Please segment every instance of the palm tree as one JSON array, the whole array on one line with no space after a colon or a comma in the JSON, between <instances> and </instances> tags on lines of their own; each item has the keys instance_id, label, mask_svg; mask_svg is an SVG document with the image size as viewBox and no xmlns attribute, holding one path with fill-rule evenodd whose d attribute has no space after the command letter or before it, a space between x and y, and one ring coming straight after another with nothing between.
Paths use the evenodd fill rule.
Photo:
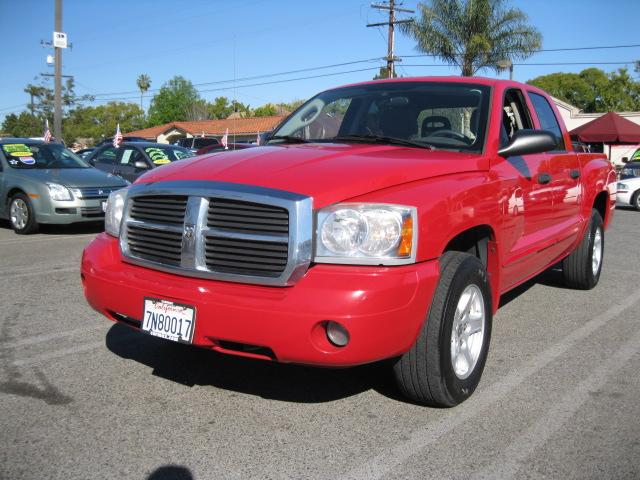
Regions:
<instances>
[{"instance_id":1,"label":"palm tree","mask_svg":"<svg viewBox=\"0 0 640 480\"><path fill-rule=\"evenodd\" d=\"M151 85L151 81L150 77L146 74L142 74L140 75L139 75L136 82L137 86L141 93L141 101L140 106L144 113L143 102L143 96L145 92L149 89Z\"/></svg>"},{"instance_id":2,"label":"palm tree","mask_svg":"<svg viewBox=\"0 0 640 480\"><path fill-rule=\"evenodd\" d=\"M418 4L421 16L413 22L402 25L402 31L417 40L417 50L431 54L449 64L460 66L462 76L473 76L479 69L488 68L500 71L506 60L512 61L526 59L542 46L542 37L539 31L527 23L528 18L526 14L517 8L508 8L506 0L428 0L427 4Z\"/></svg>"}]
</instances>

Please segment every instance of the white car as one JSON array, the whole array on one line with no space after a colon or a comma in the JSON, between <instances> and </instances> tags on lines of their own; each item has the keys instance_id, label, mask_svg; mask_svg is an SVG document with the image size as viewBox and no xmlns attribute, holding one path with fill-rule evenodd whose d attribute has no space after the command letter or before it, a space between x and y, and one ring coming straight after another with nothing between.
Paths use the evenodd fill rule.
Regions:
<instances>
[{"instance_id":1,"label":"white car","mask_svg":"<svg viewBox=\"0 0 640 480\"><path fill-rule=\"evenodd\" d=\"M640 161L634 161L626 164L622 170L620 175L620 179L617 184L617 196L616 201L617 205L632 206L639 210L640 210Z\"/></svg>"}]
</instances>

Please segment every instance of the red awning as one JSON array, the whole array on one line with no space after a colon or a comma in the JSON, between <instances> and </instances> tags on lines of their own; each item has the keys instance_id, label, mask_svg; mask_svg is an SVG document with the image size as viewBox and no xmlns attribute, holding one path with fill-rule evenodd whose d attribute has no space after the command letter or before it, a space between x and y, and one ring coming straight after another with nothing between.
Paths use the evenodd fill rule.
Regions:
<instances>
[{"instance_id":1,"label":"red awning","mask_svg":"<svg viewBox=\"0 0 640 480\"><path fill-rule=\"evenodd\" d=\"M613 112L610 112L600 117L569 132L572 139L576 139L583 142L601 142L613 144L620 143L640 143L640 125L630 121Z\"/></svg>"}]
</instances>

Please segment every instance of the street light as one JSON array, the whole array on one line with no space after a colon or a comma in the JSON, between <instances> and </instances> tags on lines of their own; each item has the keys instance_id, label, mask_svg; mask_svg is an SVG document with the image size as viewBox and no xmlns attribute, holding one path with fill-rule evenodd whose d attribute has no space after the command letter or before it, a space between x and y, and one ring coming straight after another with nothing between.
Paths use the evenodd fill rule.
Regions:
<instances>
[{"instance_id":1,"label":"street light","mask_svg":"<svg viewBox=\"0 0 640 480\"><path fill-rule=\"evenodd\" d=\"M499 68L504 70L509 69L509 79L513 81L513 64L511 60L509 59L505 59L498 61L496 64Z\"/></svg>"}]
</instances>

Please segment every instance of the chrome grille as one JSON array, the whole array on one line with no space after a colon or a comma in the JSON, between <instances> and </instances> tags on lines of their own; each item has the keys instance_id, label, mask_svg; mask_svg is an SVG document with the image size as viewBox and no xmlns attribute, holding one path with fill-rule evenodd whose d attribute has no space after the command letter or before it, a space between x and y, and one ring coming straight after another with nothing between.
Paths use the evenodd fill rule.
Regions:
<instances>
[{"instance_id":1,"label":"chrome grille","mask_svg":"<svg viewBox=\"0 0 640 480\"><path fill-rule=\"evenodd\" d=\"M130 223L127 227L128 246L131 253L141 258L164 264L179 266L181 262L182 238L182 232L162 231L143 227Z\"/></svg>"},{"instance_id":2,"label":"chrome grille","mask_svg":"<svg viewBox=\"0 0 640 480\"><path fill-rule=\"evenodd\" d=\"M130 213L130 217L136 220L156 223L180 225L183 224L186 211L188 197L184 196L144 196L133 198Z\"/></svg>"},{"instance_id":3,"label":"chrome grille","mask_svg":"<svg viewBox=\"0 0 640 480\"><path fill-rule=\"evenodd\" d=\"M263 275L278 276L284 271L288 258L288 241L274 242L254 241L208 236L205 239L205 254L207 268L214 271L237 273L251 275Z\"/></svg>"},{"instance_id":4,"label":"chrome grille","mask_svg":"<svg viewBox=\"0 0 640 480\"><path fill-rule=\"evenodd\" d=\"M256 284L279 286L291 285L303 276L311 260L312 212L312 198L294 193L258 187L218 182L192 181L169 181L130 186L124 215L120 245L125 260L131 263L187 276Z\"/></svg>"},{"instance_id":5,"label":"chrome grille","mask_svg":"<svg viewBox=\"0 0 640 480\"><path fill-rule=\"evenodd\" d=\"M208 216L208 227L241 232L252 232L262 234L281 234L288 235L289 223L288 211L284 208L241 201L218 198L212 198L209 203Z\"/></svg>"},{"instance_id":6,"label":"chrome grille","mask_svg":"<svg viewBox=\"0 0 640 480\"><path fill-rule=\"evenodd\" d=\"M71 190L77 198L86 199L106 199L111 192L119 190L125 187L122 186L117 186L113 187L85 187L75 188Z\"/></svg>"}]
</instances>

